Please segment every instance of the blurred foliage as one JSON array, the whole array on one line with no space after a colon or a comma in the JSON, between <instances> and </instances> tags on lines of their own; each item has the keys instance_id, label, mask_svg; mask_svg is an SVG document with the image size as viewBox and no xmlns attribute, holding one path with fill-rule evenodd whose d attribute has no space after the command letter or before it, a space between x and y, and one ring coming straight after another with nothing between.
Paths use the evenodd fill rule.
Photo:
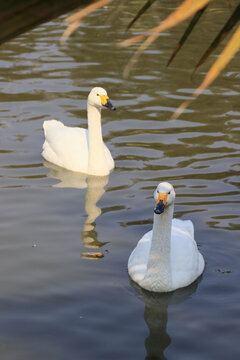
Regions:
<instances>
[{"instance_id":1,"label":"blurred foliage","mask_svg":"<svg viewBox=\"0 0 240 360\"><path fill-rule=\"evenodd\" d=\"M143 33L132 37L120 43L120 47L127 47L133 44L143 41L125 67L123 74L124 78L128 77L132 68L144 50L146 50L158 37L160 33L177 25L187 19L192 17L191 21L173 52L167 64L169 66L192 32L199 20L206 10L210 2L214 2L214 0L184 0L175 11L174 11L163 21L157 26L147 30ZM235 54L240 49L240 26L228 42L226 46L210 69L205 78L193 95L193 99L200 95L204 89L212 83ZM195 67L193 74L198 69L200 65L204 63L209 56L230 32L240 19L240 4L234 9L232 14L204 54ZM65 41L81 22L83 18L95 10L113 1L114 0L100 0L96 2L70 17L66 21L69 25L63 35L62 40ZM147 0L139 10L127 27L128 31L141 16L158 0ZM193 100L190 100L183 103L174 114L172 118L176 119L189 104ZM232 7L230 0L225 0L226 6Z\"/></svg>"},{"instance_id":2,"label":"blurred foliage","mask_svg":"<svg viewBox=\"0 0 240 360\"><path fill-rule=\"evenodd\" d=\"M13 38L22 33L27 31L40 24L50 20L79 6L85 6L82 10L66 18L65 21L68 25L61 39L62 42L66 41L71 34L75 31L85 17L97 9L107 5L115 0L100 0L93 2L93 0L22 0L18 1L14 0L0 0L0 44ZM131 70L144 50L148 48L158 37L160 33L177 25L190 17L193 17L175 48L167 64L169 66L188 38L197 24L199 20L205 13L210 3L216 2L218 0L182 0L177 9L170 13L168 17L157 26L128 39L119 44L120 47L126 47L136 43L141 43L125 67L123 75L125 78L129 76ZM197 89L193 95L193 99L197 97L205 88L211 84L240 48L240 27L238 27L226 46L210 69L202 83ZM216 37L198 62L194 69L193 74L206 60L216 48L229 34L240 19L240 4L238 4ZM145 0L143 4L127 27L127 30L131 28L152 5L158 1L161 3L161 0ZM191 101L183 103L172 117L177 118ZM220 0L226 3L226 7L232 7L230 0Z\"/></svg>"},{"instance_id":3,"label":"blurred foliage","mask_svg":"<svg viewBox=\"0 0 240 360\"><path fill-rule=\"evenodd\" d=\"M160 33L170 28L175 26L189 17L193 16L191 21L175 49L167 64L168 67L187 39L212 0L184 0L179 7L157 26L148 30L144 33L130 38L122 42L121 46L125 47L144 40L132 57L126 66L124 72L124 77L128 76L132 68L143 51L152 43L156 40ZM216 78L239 49L240 47L240 28L239 26L226 45L226 46L208 72L200 86L198 87L193 96L193 99L200 95ZM209 47L199 61L196 66L193 73L198 69L200 65L204 63L209 56L230 32L240 19L240 3L234 10L232 14ZM153 1L148 0L145 4L139 11L137 15L131 22L128 27L128 28L152 5ZM192 100L184 102L176 111L172 118L176 120ZM227 5L231 6L230 1L226 1Z\"/></svg>"}]
</instances>

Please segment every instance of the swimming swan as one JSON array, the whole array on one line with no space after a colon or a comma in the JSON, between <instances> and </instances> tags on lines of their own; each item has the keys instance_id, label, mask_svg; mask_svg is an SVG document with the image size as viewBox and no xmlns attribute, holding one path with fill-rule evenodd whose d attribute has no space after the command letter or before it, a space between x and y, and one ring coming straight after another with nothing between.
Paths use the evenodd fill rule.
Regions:
<instances>
[{"instance_id":1,"label":"swimming swan","mask_svg":"<svg viewBox=\"0 0 240 360\"><path fill-rule=\"evenodd\" d=\"M200 276L204 269L205 264L203 257L198 250L197 245L194 239L194 231L192 222L189 220L184 221L177 219L173 219L175 192L173 186L166 182L162 182L157 187L154 193L154 197L156 204L154 211L153 229L144 235L131 254L128 261L128 271L130 276L138 285L147 290L157 292L169 292L189 285Z\"/></svg>"},{"instance_id":2,"label":"swimming swan","mask_svg":"<svg viewBox=\"0 0 240 360\"><path fill-rule=\"evenodd\" d=\"M115 108L109 100L106 90L100 87L94 87L89 94L87 103L88 123L88 130L76 127L74 128L68 127L59 121L53 120L44 121L43 125L45 136L45 140L42 153L43 158L52 163L72 171L85 173L90 175L103 176L108 175L114 167L114 161L109 150L104 143L102 138L101 119L101 108L106 107L115 111Z\"/></svg>"}]
</instances>

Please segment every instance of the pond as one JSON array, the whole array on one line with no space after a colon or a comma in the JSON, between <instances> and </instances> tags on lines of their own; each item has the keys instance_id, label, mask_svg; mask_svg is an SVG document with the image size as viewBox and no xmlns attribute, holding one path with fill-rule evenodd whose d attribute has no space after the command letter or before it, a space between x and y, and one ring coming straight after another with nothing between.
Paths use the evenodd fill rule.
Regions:
<instances>
[{"instance_id":1,"label":"pond","mask_svg":"<svg viewBox=\"0 0 240 360\"><path fill-rule=\"evenodd\" d=\"M66 44L60 45L59 40L65 28L62 17L47 23L1 46L0 153L1 178L0 265L0 335L1 359L19 360L46 359L56 360L75 359L170 359L186 360L239 359L240 307L239 259L240 255L239 216L239 123L240 117L239 96L240 92L238 59L237 55L211 87L193 103L177 121L169 118L184 99L189 98L214 59L213 55L191 82L191 70L226 20L226 11L231 12L222 1L201 19L201 31L195 31L170 67L166 69L166 63L186 24L165 33L143 54L127 80L122 77L123 69L136 47L120 50L114 45L131 34L124 31L141 1L121 4L119 16L114 10L114 4L97 11L88 17ZM175 217L194 221L196 242L206 261L206 268L201 278L190 287L168 294L153 294L141 291L130 281L127 271L127 259L141 236L151 229L153 216L153 191L160 181L170 181L176 189ZM103 137L115 160L116 167L109 177L96 178L66 171L43 161L41 151L44 138L42 126L44 120L55 118L71 126L87 127L86 114L86 100L90 89L96 85L105 87L117 111L102 110ZM133 28L133 33L151 27L177 6L178 1L157 3Z\"/></svg>"}]
</instances>

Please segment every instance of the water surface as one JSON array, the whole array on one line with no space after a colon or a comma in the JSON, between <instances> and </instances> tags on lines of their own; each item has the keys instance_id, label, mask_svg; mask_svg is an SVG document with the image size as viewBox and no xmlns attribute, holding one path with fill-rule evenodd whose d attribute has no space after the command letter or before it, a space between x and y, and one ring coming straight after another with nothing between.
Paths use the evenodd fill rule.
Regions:
<instances>
[{"instance_id":1,"label":"water surface","mask_svg":"<svg viewBox=\"0 0 240 360\"><path fill-rule=\"evenodd\" d=\"M189 72L209 43L209 25L215 35L225 20L226 9L224 2L208 12L202 20L202 31L196 31L168 70L165 65L183 29L183 25L161 36L156 43L143 54L128 80L122 78L123 67L134 49L119 50L113 44L127 36L123 31L141 2L135 1L128 7L122 4L121 15L115 18L112 26L108 25L109 18L114 16L113 5L98 11L87 20L63 47L58 42L65 27L61 18L41 26L1 47L0 74L1 95L0 106L0 187L1 198L0 245L0 335L1 359L72 359L164 359L227 359L239 359L240 305L239 260L240 254L239 231L239 96L240 90L238 61L237 56L219 78L177 121L169 121L170 117L181 101L189 97L200 82L212 58L191 83ZM127 259L134 246L144 233L151 229L153 214L153 192L158 182L167 180L173 184L177 192L175 216L182 219L191 219L194 223L196 240L207 264L203 276L192 286L169 295L152 295L141 291L130 282L127 273ZM104 139L115 160L116 168L109 176L102 179L75 174L50 165L41 159L41 148L44 140L42 124L45 119L56 118L71 126L86 126L86 98L91 88L97 85L106 88L113 103L118 108L116 112L103 111L103 131ZM169 2L163 2L163 6L155 5L154 11L149 11L135 27L132 33L151 26L169 13ZM179 2L171 1L171 10Z\"/></svg>"}]
</instances>

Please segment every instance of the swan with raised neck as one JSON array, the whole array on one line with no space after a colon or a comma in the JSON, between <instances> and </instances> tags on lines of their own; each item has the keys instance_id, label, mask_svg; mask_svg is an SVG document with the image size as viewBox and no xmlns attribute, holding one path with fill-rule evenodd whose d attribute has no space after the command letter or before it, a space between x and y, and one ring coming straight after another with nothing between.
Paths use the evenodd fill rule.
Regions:
<instances>
[{"instance_id":1,"label":"swan with raised neck","mask_svg":"<svg viewBox=\"0 0 240 360\"><path fill-rule=\"evenodd\" d=\"M101 111L103 107L115 110L115 108L110 101L108 96L106 90L100 87L94 87L88 95L87 109L88 119L88 130L80 128L71 128L64 125L60 122L56 120L45 121L43 125L45 134L45 141L43 145L43 149L42 156L48 161L69 170L90 174L90 175L103 176L108 175L114 167L114 162L110 153L103 141L101 123Z\"/></svg>"},{"instance_id":2,"label":"swan with raised neck","mask_svg":"<svg viewBox=\"0 0 240 360\"><path fill-rule=\"evenodd\" d=\"M143 236L129 257L128 266L128 271L131 278L143 288L150 291L163 292L168 292L189 285L200 276L204 269L204 260L198 249L194 238L194 234L192 222L173 219L175 192L173 186L166 182L162 182L157 187L154 193L154 197L156 204L154 210L153 229Z\"/></svg>"},{"instance_id":3,"label":"swan with raised neck","mask_svg":"<svg viewBox=\"0 0 240 360\"><path fill-rule=\"evenodd\" d=\"M107 93L104 89L100 88L93 88L88 97L87 109L88 117L88 129L89 151L89 174L94 175L109 174L109 168L107 159L105 155L104 142L103 142L101 122L101 114L102 106L107 107L111 109L115 109L109 100Z\"/></svg>"}]
</instances>

